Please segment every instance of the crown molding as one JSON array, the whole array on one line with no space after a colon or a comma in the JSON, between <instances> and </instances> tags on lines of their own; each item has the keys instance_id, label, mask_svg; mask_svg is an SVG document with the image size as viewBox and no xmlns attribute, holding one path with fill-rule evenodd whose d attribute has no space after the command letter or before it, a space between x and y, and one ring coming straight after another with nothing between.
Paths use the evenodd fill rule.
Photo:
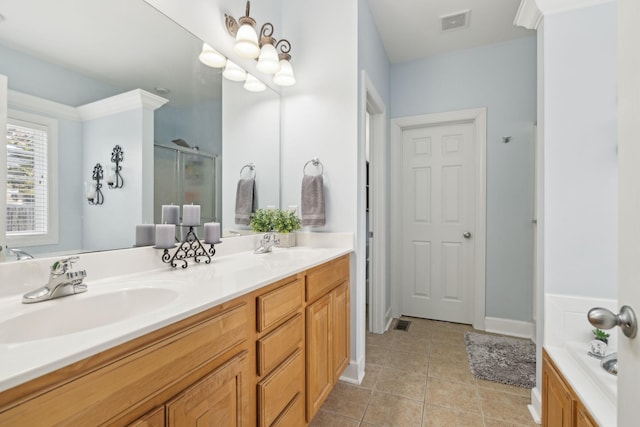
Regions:
<instances>
[{"instance_id":1,"label":"crown molding","mask_svg":"<svg viewBox=\"0 0 640 427\"><path fill-rule=\"evenodd\" d=\"M541 11L538 7L535 0L521 0L520 4L513 23L516 26L520 26L528 29L532 29L536 30L542 21L543 15Z\"/></svg>"},{"instance_id":2,"label":"crown molding","mask_svg":"<svg viewBox=\"0 0 640 427\"><path fill-rule=\"evenodd\" d=\"M91 120L103 117L138 108L148 109L153 111L160 107L168 102L168 100L140 89L136 89L131 91L120 94L77 107L77 110L82 120Z\"/></svg>"},{"instance_id":3,"label":"crown molding","mask_svg":"<svg viewBox=\"0 0 640 427\"><path fill-rule=\"evenodd\" d=\"M40 97L9 89L8 94L7 101L10 108L14 108L20 110L28 110L40 114L51 116L57 118L74 120L79 121L81 117L76 108L71 106L45 99Z\"/></svg>"}]
</instances>

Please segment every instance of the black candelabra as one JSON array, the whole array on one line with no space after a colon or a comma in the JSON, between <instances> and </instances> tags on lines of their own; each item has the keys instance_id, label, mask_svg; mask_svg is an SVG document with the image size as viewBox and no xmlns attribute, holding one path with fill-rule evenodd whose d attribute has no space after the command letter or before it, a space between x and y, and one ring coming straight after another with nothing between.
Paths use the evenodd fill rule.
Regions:
<instances>
[{"instance_id":1,"label":"black candelabra","mask_svg":"<svg viewBox=\"0 0 640 427\"><path fill-rule=\"evenodd\" d=\"M178 246L175 253L171 255L168 249L164 249L162 257L163 262L168 263L174 268L178 267L178 263L182 263L181 268L186 269L188 265L187 259L193 258L197 264L203 261L207 264L211 263L211 259L215 254L216 252L214 243L211 243L208 251L198 239L193 226L189 226L189 230L184 239Z\"/></svg>"},{"instance_id":2,"label":"black candelabra","mask_svg":"<svg viewBox=\"0 0 640 427\"><path fill-rule=\"evenodd\" d=\"M92 176L92 180L95 181L95 195L92 191L91 194L87 196L89 204L94 205L102 205L104 202L104 198L103 194L101 190L102 185L100 181L103 179L103 171L102 167L99 163L95 165Z\"/></svg>"},{"instance_id":3,"label":"black candelabra","mask_svg":"<svg viewBox=\"0 0 640 427\"><path fill-rule=\"evenodd\" d=\"M109 188L122 188L124 183L123 177L121 176L120 171L122 170L122 166L119 165L123 160L123 152L122 148L118 145L116 145L113 150L111 157L111 162L115 163L113 182L108 183Z\"/></svg>"}]
</instances>

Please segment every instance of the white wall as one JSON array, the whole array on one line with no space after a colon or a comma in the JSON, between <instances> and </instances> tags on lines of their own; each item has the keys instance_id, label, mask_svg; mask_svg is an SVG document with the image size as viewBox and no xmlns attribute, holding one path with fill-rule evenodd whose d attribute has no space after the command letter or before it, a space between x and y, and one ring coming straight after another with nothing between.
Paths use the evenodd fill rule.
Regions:
<instances>
[{"instance_id":1,"label":"white wall","mask_svg":"<svg viewBox=\"0 0 640 427\"><path fill-rule=\"evenodd\" d=\"M532 36L492 45L434 56L428 59L391 65L391 118L483 107L488 107L487 146L487 243L486 266L486 316L528 322L532 321L533 233L533 139L536 116L536 39ZM512 136L511 143L502 143L502 136Z\"/></svg>"},{"instance_id":2,"label":"white wall","mask_svg":"<svg viewBox=\"0 0 640 427\"><path fill-rule=\"evenodd\" d=\"M544 96L545 198L544 202L545 220L545 293L551 293L608 298L615 298L617 287L617 144L616 7L614 2L598 6L545 16L544 21Z\"/></svg>"},{"instance_id":3,"label":"white wall","mask_svg":"<svg viewBox=\"0 0 640 427\"><path fill-rule=\"evenodd\" d=\"M297 85L282 90L282 131L281 192L283 205L299 205L303 165L312 158L318 156L324 166L326 225L318 231L353 232L358 228L358 70L357 66L358 50L357 29L358 15L357 0L342 1L302 2L295 0L284 0L283 5L283 32L293 43L292 62L296 75ZM364 254L362 246L357 246L354 260L358 260L352 273L351 292L351 351L352 365L346 374L353 378L362 374L364 366L364 335L365 327L364 298ZM356 232L356 242L362 241ZM358 373L352 372L357 364Z\"/></svg>"}]
</instances>

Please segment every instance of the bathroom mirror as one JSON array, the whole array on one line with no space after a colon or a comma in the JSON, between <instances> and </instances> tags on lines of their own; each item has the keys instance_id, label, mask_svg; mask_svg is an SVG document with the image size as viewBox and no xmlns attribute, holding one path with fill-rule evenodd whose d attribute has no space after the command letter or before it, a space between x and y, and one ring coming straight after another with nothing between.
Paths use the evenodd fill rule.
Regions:
<instances>
[{"instance_id":1,"label":"bathroom mirror","mask_svg":"<svg viewBox=\"0 0 640 427\"><path fill-rule=\"evenodd\" d=\"M0 73L8 77L9 110L22 110L58 119L58 175L59 244L21 247L34 255L67 254L89 250L102 250L129 247L134 243L135 229L126 230L126 239L108 246L89 241L82 227L88 205L83 183L94 165L83 165L83 120L68 115L74 108L136 89L169 100L166 104L155 110L152 143L169 148L165 154L177 150L193 158L183 170L190 181L214 179L213 215L203 215L203 222L215 219L222 222L223 228L235 227L222 221L223 208L235 205L235 190L240 171L237 164L258 163L258 170L277 178L279 167L279 95L270 90L258 95L242 90L242 83L231 83L234 96L233 114L250 115L255 101L263 107L268 104L273 124L261 129L254 121L255 139L241 141L246 150L237 150L239 142L232 137L239 132L222 128L224 112L221 71L202 65L198 58L203 42L141 0L85 0L81 1L6 0L0 6ZM129 208L129 203L148 198L153 186L140 187L139 193L131 193L133 187L127 177L137 165L124 147L122 173L127 191L126 201L114 209L116 215ZM262 181L262 194L270 196L259 198L259 206L279 205L279 178ZM117 216L92 226L102 228L104 233L122 231ZM217 169L209 175L193 169L201 158L210 159ZM101 164L109 168L112 149L120 141L109 141L104 147ZM122 196L105 185L102 190L107 204ZM25 95L44 100L38 111L25 99ZM228 161L236 171L224 180L222 172ZM224 126L246 126L242 120L227 120ZM184 194L190 191L188 185L176 188ZM181 200L175 200L176 204L191 201L188 194ZM0 215L0 226L5 229L5 215ZM259 144L259 149L251 150L252 143ZM224 149L227 144L233 144L231 150ZM16 259L8 254L7 260ZM159 221L151 217L148 222Z\"/></svg>"}]
</instances>

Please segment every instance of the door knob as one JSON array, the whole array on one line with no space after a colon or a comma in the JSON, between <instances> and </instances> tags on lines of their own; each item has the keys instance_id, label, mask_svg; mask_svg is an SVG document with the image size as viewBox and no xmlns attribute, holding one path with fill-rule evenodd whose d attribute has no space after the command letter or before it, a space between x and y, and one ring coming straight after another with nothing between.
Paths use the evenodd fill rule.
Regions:
<instances>
[{"instance_id":1,"label":"door knob","mask_svg":"<svg viewBox=\"0 0 640 427\"><path fill-rule=\"evenodd\" d=\"M464 238L469 239L471 237L471 233L469 232L465 232L463 235Z\"/></svg>"},{"instance_id":2,"label":"door knob","mask_svg":"<svg viewBox=\"0 0 640 427\"><path fill-rule=\"evenodd\" d=\"M608 309L599 307L593 308L588 312L588 319L593 326L602 329L610 329L616 326L620 326L624 334L629 338L634 338L637 333L637 323L635 314L632 308L628 306L622 306L619 314L615 314Z\"/></svg>"}]
</instances>

